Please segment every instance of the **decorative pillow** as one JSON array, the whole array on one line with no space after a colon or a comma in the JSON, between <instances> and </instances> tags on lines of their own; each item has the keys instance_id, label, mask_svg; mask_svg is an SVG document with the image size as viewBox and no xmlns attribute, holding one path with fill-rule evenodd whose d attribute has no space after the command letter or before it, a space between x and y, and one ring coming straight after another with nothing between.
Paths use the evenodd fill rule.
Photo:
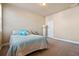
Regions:
<instances>
[{"instance_id":1,"label":"decorative pillow","mask_svg":"<svg viewBox=\"0 0 79 59\"><path fill-rule=\"evenodd\" d=\"M18 35L18 31L14 30L12 31L12 35Z\"/></svg>"},{"instance_id":2,"label":"decorative pillow","mask_svg":"<svg viewBox=\"0 0 79 59\"><path fill-rule=\"evenodd\" d=\"M19 29L21 30L16 30L15 32L15 30L11 33L14 35L28 35L29 33L30 32L26 29Z\"/></svg>"},{"instance_id":3,"label":"decorative pillow","mask_svg":"<svg viewBox=\"0 0 79 59\"><path fill-rule=\"evenodd\" d=\"M29 33L29 31L25 29L20 29L18 33L20 35L28 35Z\"/></svg>"}]
</instances>

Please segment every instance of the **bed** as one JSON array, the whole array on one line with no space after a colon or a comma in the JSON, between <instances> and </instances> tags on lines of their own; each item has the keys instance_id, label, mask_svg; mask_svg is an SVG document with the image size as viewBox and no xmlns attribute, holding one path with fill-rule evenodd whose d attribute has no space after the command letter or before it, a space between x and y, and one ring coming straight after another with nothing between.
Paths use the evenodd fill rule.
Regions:
<instances>
[{"instance_id":1,"label":"bed","mask_svg":"<svg viewBox=\"0 0 79 59\"><path fill-rule=\"evenodd\" d=\"M22 31L21 35L16 35L12 34L10 37L10 44L9 49L7 53L7 56L23 56L28 54L37 50L43 49L47 49L47 42L46 37L38 35L30 34L26 35L22 35L23 32Z\"/></svg>"}]
</instances>

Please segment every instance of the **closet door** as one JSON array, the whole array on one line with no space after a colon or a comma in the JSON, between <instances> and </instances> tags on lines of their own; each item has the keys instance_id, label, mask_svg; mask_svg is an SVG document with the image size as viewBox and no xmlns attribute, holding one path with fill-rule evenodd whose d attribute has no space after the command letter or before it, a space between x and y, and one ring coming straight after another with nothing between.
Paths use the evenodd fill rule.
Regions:
<instances>
[{"instance_id":1,"label":"closet door","mask_svg":"<svg viewBox=\"0 0 79 59\"><path fill-rule=\"evenodd\" d=\"M1 46L2 34L2 6L0 2L0 48L1 50Z\"/></svg>"}]
</instances>

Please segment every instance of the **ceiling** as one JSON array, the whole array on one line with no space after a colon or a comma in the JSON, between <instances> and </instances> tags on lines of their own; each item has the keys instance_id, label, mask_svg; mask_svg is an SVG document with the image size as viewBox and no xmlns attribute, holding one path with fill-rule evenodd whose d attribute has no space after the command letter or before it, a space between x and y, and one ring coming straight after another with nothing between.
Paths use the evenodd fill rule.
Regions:
<instances>
[{"instance_id":1,"label":"ceiling","mask_svg":"<svg viewBox=\"0 0 79 59\"><path fill-rule=\"evenodd\" d=\"M42 3L15 3L12 5L19 7L30 11L41 15L44 16L46 16L60 11L73 7L78 5L79 4L69 3L46 3L46 6L43 6Z\"/></svg>"}]
</instances>

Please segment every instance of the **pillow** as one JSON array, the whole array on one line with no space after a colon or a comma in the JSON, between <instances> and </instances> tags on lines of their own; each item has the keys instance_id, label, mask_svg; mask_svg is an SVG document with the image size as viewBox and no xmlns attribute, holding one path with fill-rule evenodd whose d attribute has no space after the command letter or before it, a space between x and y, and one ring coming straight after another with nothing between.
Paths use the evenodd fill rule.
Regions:
<instances>
[{"instance_id":1,"label":"pillow","mask_svg":"<svg viewBox=\"0 0 79 59\"><path fill-rule=\"evenodd\" d=\"M18 35L18 31L14 30L12 31L12 35Z\"/></svg>"},{"instance_id":2,"label":"pillow","mask_svg":"<svg viewBox=\"0 0 79 59\"><path fill-rule=\"evenodd\" d=\"M29 33L29 31L25 29L20 29L18 33L20 35L28 35Z\"/></svg>"},{"instance_id":3,"label":"pillow","mask_svg":"<svg viewBox=\"0 0 79 59\"><path fill-rule=\"evenodd\" d=\"M28 35L29 33L29 31L25 29L21 29L19 30L15 30L11 33L14 35Z\"/></svg>"}]
</instances>

